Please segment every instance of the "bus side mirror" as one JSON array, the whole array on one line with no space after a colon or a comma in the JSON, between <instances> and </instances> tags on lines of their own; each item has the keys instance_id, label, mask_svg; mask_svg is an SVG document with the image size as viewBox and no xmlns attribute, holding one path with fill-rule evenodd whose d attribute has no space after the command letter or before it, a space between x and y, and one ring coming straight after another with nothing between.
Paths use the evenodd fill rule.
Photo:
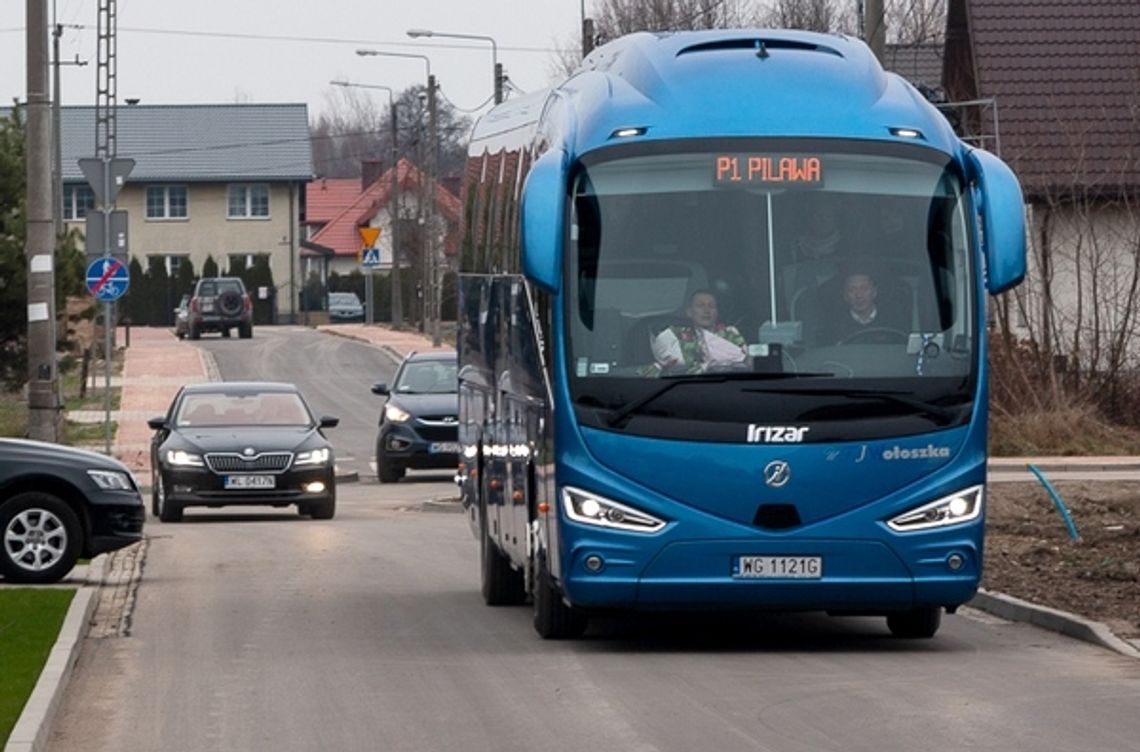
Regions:
<instances>
[{"instance_id":1,"label":"bus side mirror","mask_svg":"<svg viewBox=\"0 0 1140 752\"><path fill-rule=\"evenodd\" d=\"M998 294L1019 284L1026 274L1026 237L1024 201L1019 182L1010 168L993 154L980 149L970 152L969 159L973 178L978 186L979 207L982 218L981 238L986 266L986 288L992 294Z\"/></svg>"},{"instance_id":2,"label":"bus side mirror","mask_svg":"<svg viewBox=\"0 0 1140 752\"><path fill-rule=\"evenodd\" d=\"M522 259L524 275L531 281L548 292L555 294L560 290L566 207L566 170L563 151L557 149L548 151L535 162L527 175L522 196Z\"/></svg>"}]
</instances>

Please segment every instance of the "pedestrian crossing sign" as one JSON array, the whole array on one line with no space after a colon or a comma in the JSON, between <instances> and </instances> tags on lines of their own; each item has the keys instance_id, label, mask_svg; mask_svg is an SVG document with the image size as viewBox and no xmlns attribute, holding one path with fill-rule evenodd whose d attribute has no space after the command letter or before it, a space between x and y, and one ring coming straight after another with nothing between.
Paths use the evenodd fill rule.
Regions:
<instances>
[{"instance_id":1,"label":"pedestrian crossing sign","mask_svg":"<svg viewBox=\"0 0 1140 752\"><path fill-rule=\"evenodd\" d=\"M367 268L372 268L379 267L381 263L380 256L380 249L373 247L363 249L361 255L361 264Z\"/></svg>"}]
</instances>

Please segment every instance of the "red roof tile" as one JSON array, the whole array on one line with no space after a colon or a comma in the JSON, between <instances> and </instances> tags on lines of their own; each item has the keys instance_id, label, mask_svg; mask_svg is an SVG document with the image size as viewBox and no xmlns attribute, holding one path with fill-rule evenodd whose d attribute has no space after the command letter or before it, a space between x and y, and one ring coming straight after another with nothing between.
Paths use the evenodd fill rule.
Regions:
<instances>
[{"instance_id":1,"label":"red roof tile","mask_svg":"<svg viewBox=\"0 0 1140 752\"><path fill-rule=\"evenodd\" d=\"M342 202L339 211L327 220L327 224L312 236L311 242L333 249L338 256L355 255L362 246L358 228L365 225L383 208L387 206L391 192L391 168L365 190L361 191L359 180L353 180L355 192ZM461 216L459 199L437 183L436 188L436 204L449 226L444 249L445 255L455 255L458 247L458 227ZM401 191L414 191L420 189L424 174L410 162L402 159L397 165L397 180ZM315 186L323 181L319 180L309 184L307 198L311 197ZM307 206L307 220L313 222L312 209ZM329 211L331 207L325 207L321 210Z\"/></svg>"}]
</instances>

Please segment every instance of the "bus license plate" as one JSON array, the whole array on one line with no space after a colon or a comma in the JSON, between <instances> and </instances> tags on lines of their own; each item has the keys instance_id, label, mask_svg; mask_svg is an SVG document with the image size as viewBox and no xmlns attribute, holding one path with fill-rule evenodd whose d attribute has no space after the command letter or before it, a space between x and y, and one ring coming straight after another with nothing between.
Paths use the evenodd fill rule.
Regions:
<instances>
[{"instance_id":1,"label":"bus license plate","mask_svg":"<svg viewBox=\"0 0 1140 752\"><path fill-rule=\"evenodd\" d=\"M457 454L459 451L459 446L458 442L434 442L429 445L429 453L433 454L444 453L452 453Z\"/></svg>"},{"instance_id":2,"label":"bus license plate","mask_svg":"<svg viewBox=\"0 0 1140 752\"><path fill-rule=\"evenodd\" d=\"M763 578L819 579L822 575L822 557L816 556L738 556L732 562L732 577L742 579Z\"/></svg>"},{"instance_id":3,"label":"bus license plate","mask_svg":"<svg viewBox=\"0 0 1140 752\"><path fill-rule=\"evenodd\" d=\"M275 488L275 476L269 475L230 475L225 477L223 486L227 489L271 489Z\"/></svg>"}]
</instances>

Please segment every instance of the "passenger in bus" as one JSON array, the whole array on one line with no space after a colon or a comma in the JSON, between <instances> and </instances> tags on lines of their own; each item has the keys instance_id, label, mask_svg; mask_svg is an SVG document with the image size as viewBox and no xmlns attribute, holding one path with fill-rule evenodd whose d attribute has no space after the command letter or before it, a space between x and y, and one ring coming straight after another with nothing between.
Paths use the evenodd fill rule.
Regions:
<instances>
[{"instance_id":1,"label":"passenger in bus","mask_svg":"<svg viewBox=\"0 0 1140 752\"><path fill-rule=\"evenodd\" d=\"M817 340L820 345L843 344L855 342L865 344L890 344L904 341L910 328L905 314L889 302L880 300L878 286L874 277L868 269L856 267L847 272L843 278L842 303L834 313L825 309L820 311L820 325Z\"/></svg>"},{"instance_id":2,"label":"passenger in bus","mask_svg":"<svg viewBox=\"0 0 1140 752\"><path fill-rule=\"evenodd\" d=\"M718 303L715 295L708 289L699 289L690 296L685 312L689 323L669 326L653 338L652 346L656 371L675 371L694 373L745 367L747 355L745 339L735 327L719 321Z\"/></svg>"}]
</instances>

